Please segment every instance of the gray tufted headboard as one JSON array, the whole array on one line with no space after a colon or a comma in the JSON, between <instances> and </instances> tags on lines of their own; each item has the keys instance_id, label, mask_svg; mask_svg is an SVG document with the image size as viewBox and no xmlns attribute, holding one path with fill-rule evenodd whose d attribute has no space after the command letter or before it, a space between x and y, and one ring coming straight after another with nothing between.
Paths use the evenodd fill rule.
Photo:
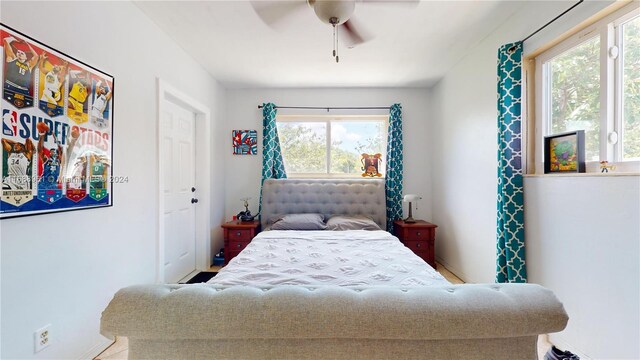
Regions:
<instances>
[{"instance_id":1,"label":"gray tufted headboard","mask_svg":"<svg viewBox=\"0 0 640 360\"><path fill-rule=\"evenodd\" d=\"M322 213L327 218L333 215L369 215L384 231L386 227L386 208L385 185L383 179L266 179L263 184L262 197L261 223L263 228L267 227L269 221L278 216L294 213Z\"/></svg>"}]
</instances>

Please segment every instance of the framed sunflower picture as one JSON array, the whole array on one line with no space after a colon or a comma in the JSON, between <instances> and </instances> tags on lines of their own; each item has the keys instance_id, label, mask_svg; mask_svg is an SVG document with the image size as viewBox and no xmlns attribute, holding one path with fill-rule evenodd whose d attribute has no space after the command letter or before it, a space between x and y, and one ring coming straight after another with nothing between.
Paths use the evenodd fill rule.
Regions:
<instances>
[{"instance_id":1,"label":"framed sunflower picture","mask_svg":"<svg viewBox=\"0 0 640 360\"><path fill-rule=\"evenodd\" d=\"M584 130L579 130L544 137L544 173L585 173L585 148L584 139L585 135Z\"/></svg>"}]
</instances>

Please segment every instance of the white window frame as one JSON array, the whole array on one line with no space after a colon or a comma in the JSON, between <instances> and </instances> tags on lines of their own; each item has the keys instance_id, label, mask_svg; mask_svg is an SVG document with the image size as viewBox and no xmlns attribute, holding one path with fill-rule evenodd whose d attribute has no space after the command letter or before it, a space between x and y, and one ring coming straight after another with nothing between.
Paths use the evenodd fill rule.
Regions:
<instances>
[{"instance_id":1,"label":"white window frame","mask_svg":"<svg viewBox=\"0 0 640 360\"><path fill-rule=\"evenodd\" d=\"M624 98L620 99L616 98L614 106L615 116L615 128L619 136L618 142L614 145L614 150L615 158L622 159L623 153L623 149L622 147L624 135L623 128L624 127L623 120ZM636 7L635 11L630 11L623 15L613 22L615 45L619 48L623 41L623 37L622 28L624 24L640 16L640 9ZM623 65L624 55L622 51L619 51L619 54L615 60L615 68L614 75L616 80L615 85L615 95L618 97L622 97L623 93ZM640 159L634 159L632 160L621 160L628 163L634 162L640 164Z\"/></svg>"},{"instance_id":2,"label":"white window frame","mask_svg":"<svg viewBox=\"0 0 640 360\"><path fill-rule=\"evenodd\" d=\"M544 149L543 142L544 136L548 135L551 123L550 112L550 95L548 91L549 72L548 67L550 61L567 51L595 37L600 37L600 160L606 160L616 165L616 172L640 172L640 160L622 160L622 99L618 99L622 94L622 52L614 59L609 56L610 49L615 46L619 48L622 37L621 25L640 15L640 9L630 4L582 30L536 57L535 78L535 115L535 161L537 174L542 174L544 167ZM586 172L599 172L599 161L586 161ZM612 145L607 139L618 134L618 141Z\"/></svg>"},{"instance_id":3,"label":"white window frame","mask_svg":"<svg viewBox=\"0 0 640 360\"><path fill-rule=\"evenodd\" d=\"M348 174L330 173L331 165L331 122L381 122L385 131L384 141L385 155L382 161L386 161L386 150L388 138L388 115L276 115L276 123L292 122L297 123L309 122L318 123L326 123L326 163L327 165L326 172L320 173L287 173L287 177L292 178L362 178L361 174ZM286 159L282 160L286 163ZM383 174L383 179L386 174Z\"/></svg>"}]
</instances>

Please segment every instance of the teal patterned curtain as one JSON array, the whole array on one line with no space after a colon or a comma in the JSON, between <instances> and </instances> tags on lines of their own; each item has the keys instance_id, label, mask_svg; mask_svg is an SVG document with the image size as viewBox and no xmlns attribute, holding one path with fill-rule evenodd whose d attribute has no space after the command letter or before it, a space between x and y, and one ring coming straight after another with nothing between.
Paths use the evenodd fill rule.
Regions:
<instances>
[{"instance_id":1,"label":"teal patterned curtain","mask_svg":"<svg viewBox=\"0 0 640 360\"><path fill-rule=\"evenodd\" d=\"M497 267L496 282L501 283L510 282L522 283L527 281L525 258L523 183L521 140L522 141L521 125L522 87L522 42L503 45L499 50L498 55L498 183L497 210Z\"/></svg>"},{"instance_id":2,"label":"teal patterned curtain","mask_svg":"<svg viewBox=\"0 0 640 360\"><path fill-rule=\"evenodd\" d=\"M400 104L395 104L390 107L390 113L388 131L387 154L385 181L387 220L387 230L393 232L393 222L402 218L403 171L403 149L402 126L402 108Z\"/></svg>"},{"instance_id":3,"label":"teal patterned curtain","mask_svg":"<svg viewBox=\"0 0 640 360\"><path fill-rule=\"evenodd\" d=\"M262 197L262 184L265 179L274 178L274 179L287 178L286 174L276 124L276 115L277 111L276 106L272 103L263 103L263 161L261 187L261 191L259 208L259 212L261 212Z\"/></svg>"}]
</instances>

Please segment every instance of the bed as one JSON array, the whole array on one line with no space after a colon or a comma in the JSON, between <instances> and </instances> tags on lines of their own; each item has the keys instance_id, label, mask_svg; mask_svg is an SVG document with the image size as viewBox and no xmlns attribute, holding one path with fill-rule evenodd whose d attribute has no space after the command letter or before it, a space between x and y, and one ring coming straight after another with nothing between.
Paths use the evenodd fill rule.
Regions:
<instances>
[{"instance_id":1,"label":"bed","mask_svg":"<svg viewBox=\"0 0 640 360\"><path fill-rule=\"evenodd\" d=\"M323 231L270 230L262 232L209 283L196 285L140 285L119 290L101 316L101 333L107 337L122 336L129 337L129 358L180 359L386 359L390 358L413 359L536 359L537 335L560 331L566 326L568 318L562 305L551 291L535 284L484 284L452 285L390 234L382 230ZM378 179L340 180L265 180L263 191L262 229L275 227L272 222L292 214L318 214L327 219L336 215L355 215L369 217L383 230L386 225L384 183Z\"/></svg>"},{"instance_id":2,"label":"bed","mask_svg":"<svg viewBox=\"0 0 640 360\"><path fill-rule=\"evenodd\" d=\"M361 286L397 286L401 287L451 285L444 278L423 260L406 247L394 236L385 231L379 230L315 231L273 230L259 233L248 246L212 279L208 283L229 286L238 285L260 287L265 285L338 286L346 287Z\"/></svg>"}]
</instances>

